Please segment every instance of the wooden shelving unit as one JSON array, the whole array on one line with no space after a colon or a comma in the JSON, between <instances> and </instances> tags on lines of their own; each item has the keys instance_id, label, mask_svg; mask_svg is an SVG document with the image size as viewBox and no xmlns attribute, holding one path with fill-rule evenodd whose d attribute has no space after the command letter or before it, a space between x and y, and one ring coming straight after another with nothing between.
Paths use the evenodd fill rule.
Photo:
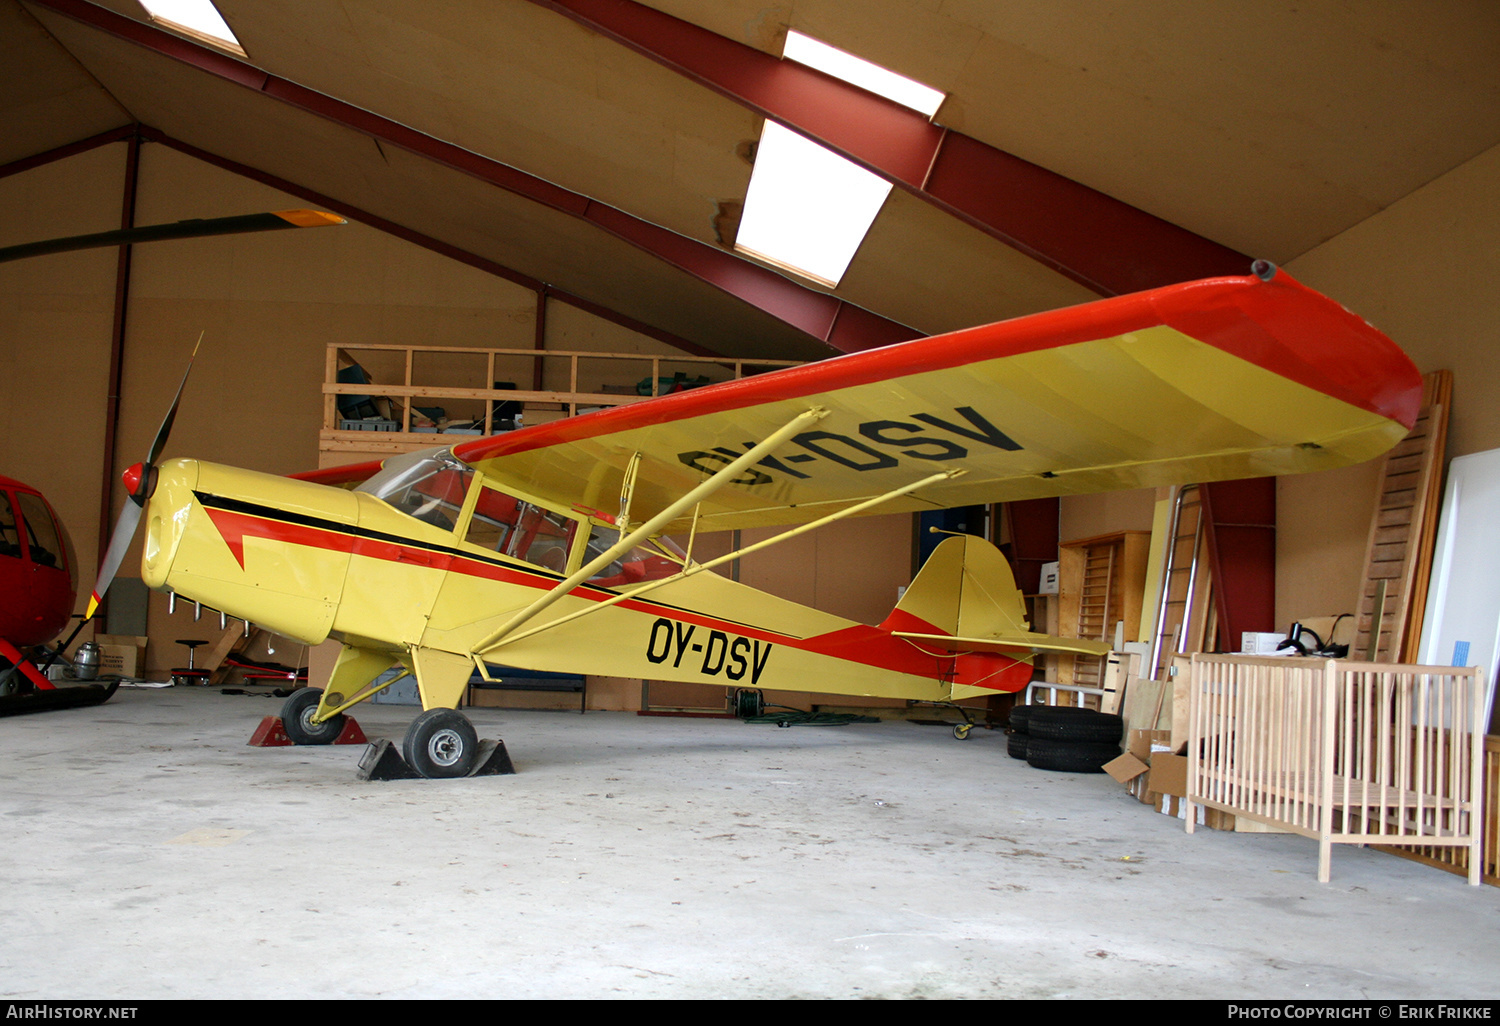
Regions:
<instances>
[{"instance_id":1,"label":"wooden shelving unit","mask_svg":"<svg viewBox=\"0 0 1500 1026\"><path fill-rule=\"evenodd\" d=\"M326 351L320 452L394 454L459 441L467 435L494 433L491 414L495 402L520 402L525 406L528 424L575 415L581 409L626 405L654 397L665 368L691 367L719 380L736 379L765 370L799 365L798 361L757 360L631 353L499 348L493 349L372 344L359 346L330 344ZM565 363L568 388L499 389L427 382L416 379L434 376L415 372L419 356L452 361L459 358L467 365L453 376L491 383L499 377L531 377L534 384L545 377L537 367L545 362L554 368ZM475 431L452 433L413 430L412 409L422 401L457 400L478 407L483 424ZM342 395L371 396L388 405L394 430L342 430L337 398ZM652 395L639 395L622 389L580 390L581 363L596 361L621 362L620 379L650 376ZM361 362L360 358L403 367L397 382L388 371L364 384L339 382L339 366Z\"/></svg>"}]
</instances>

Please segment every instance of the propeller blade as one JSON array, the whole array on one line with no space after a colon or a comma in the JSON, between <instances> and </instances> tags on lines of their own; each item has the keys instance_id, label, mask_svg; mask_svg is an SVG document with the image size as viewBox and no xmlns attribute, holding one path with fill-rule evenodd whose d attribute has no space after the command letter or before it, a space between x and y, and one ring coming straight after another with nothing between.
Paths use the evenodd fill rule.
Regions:
<instances>
[{"instance_id":1,"label":"propeller blade","mask_svg":"<svg viewBox=\"0 0 1500 1026\"><path fill-rule=\"evenodd\" d=\"M122 509L109 545L101 564L99 576L90 599L85 616L85 623L92 618L124 558L133 538L144 508L133 501L127 501Z\"/></svg>"},{"instance_id":2,"label":"propeller blade","mask_svg":"<svg viewBox=\"0 0 1500 1026\"><path fill-rule=\"evenodd\" d=\"M132 491L122 510L100 566L100 571L85 614L84 623L92 619L118 570L132 542L146 503L155 487L155 466L167 443L192 366L204 336L201 331L182 379L167 413L153 441L145 464L129 468L124 476Z\"/></svg>"},{"instance_id":3,"label":"propeller blade","mask_svg":"<svg viewBox=\"0 0 1500 1026\"><path fill-rule=\"evenodd\" d=\"M177 413L182 395L203 337L203 331L200 334L174 398L153 442L145 464L147 472L144 476L148 482L150 478L150 470L154 468L161 453L164 449Z\"/></svg>"},{"instance_id":4,"label":"propeller blade","mask_svg":"<svg viewBox=\"0 0 1500 1026\"><path fill-rule=\"evenodd\" d=\"M74 250L166 240L284 229L346 224L345 219L326 212L310 210L290 210L210 219L192 219L165 224L139 227L0 248L0 262Z\"/></svg>"}]
</instances>

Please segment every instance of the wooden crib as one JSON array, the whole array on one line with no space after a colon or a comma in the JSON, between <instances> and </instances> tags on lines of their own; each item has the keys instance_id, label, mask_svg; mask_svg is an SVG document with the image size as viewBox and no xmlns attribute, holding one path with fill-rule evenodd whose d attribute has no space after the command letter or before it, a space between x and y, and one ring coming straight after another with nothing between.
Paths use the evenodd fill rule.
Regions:
<instances>
[{"instance_id":1,"label":"wooden crib","mask_svg":"<svg viewBox=\"0 0 1500 1026\"><path fill-rule=\"evenodd\" d=\"M1474 668L1404 666L1329 659L1195 655L1191 662L1188 742L1187 831L1193 833L1196 803L1316 839L1319 844L1318 881L1329 881L1333 843L1469 847L1469 884L1479 884L1485 683Z\"/></svg>"}]
</instances>

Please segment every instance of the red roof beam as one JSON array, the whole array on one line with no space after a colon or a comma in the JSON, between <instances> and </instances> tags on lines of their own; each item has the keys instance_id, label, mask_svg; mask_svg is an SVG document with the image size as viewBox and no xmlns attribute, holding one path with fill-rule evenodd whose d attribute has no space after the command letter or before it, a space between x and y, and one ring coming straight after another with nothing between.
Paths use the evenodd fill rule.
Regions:
<instances>
[{"instance_id":1,"label":"red roof beam","mask_svg":"<svg viewBox=\"0 0 1500 1026\"><path fill-rule=\"evenodd\" d=\"M829 148L1102 295L1120 294L1214 275L1247 273L1251 258L1104 194L957 132L939 127L919 112L790 60L783 60L631 0L532 0L644 55L718 93Z\"/></svg>"},{"instance_id":2,"label":"red roof beam","mask_svg":"<svg viewBox=\"0 0 1500 1026\"><path fill-rule=\"evenodd\" d=\"M539 203L583 219L691 275L709 283L756 308L845 352L918 337L921 333L867 311L841 318L850 305L838 298L802 286L777 273L711 245L675 233L514 168L337 99L268 74L204 46L80 0L32 0L40 5L107 33L375 138ZM839 319L857 327L839 333L832 330Z\"/></svg>"}]
</instances>

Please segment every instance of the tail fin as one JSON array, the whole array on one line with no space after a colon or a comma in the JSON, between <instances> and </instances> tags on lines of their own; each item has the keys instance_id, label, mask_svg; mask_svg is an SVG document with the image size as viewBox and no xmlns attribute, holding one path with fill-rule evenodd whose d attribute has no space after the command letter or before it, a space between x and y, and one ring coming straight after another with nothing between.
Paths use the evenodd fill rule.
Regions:
<instances>
[{"instance_id":1,"label":"tail fin","mask_svg":"<svg viewBox=\"0 0 1500 1026\"><path fill-rule=\"evenodd\" d=\"M1073 638L1061 638L1031 632L1026 616L1024 602L1005 557L993 545L975 536L961 535L945 539L933 552L881 628L919 644L935 645L953 652L1006 652L1015 656L1030 651L1054 651L1101 655L1111 650L1108 644Z\"/></svg>"},{"instance_id":2,"label":"tail fin","mask_svg":"<svg viewBox=\"0 0 1500 1026\"><path fill-rule=\"evenodd\" d=\"M962 535L947 538L935 548L898 603L891 619L906 621L899 629L909 631L911 622L898 614L914 617L942 634L958 637L980 637L1029 632L1023 598L1006 559L994 546L976 536Z\"/></svg>"}]
</instances>

